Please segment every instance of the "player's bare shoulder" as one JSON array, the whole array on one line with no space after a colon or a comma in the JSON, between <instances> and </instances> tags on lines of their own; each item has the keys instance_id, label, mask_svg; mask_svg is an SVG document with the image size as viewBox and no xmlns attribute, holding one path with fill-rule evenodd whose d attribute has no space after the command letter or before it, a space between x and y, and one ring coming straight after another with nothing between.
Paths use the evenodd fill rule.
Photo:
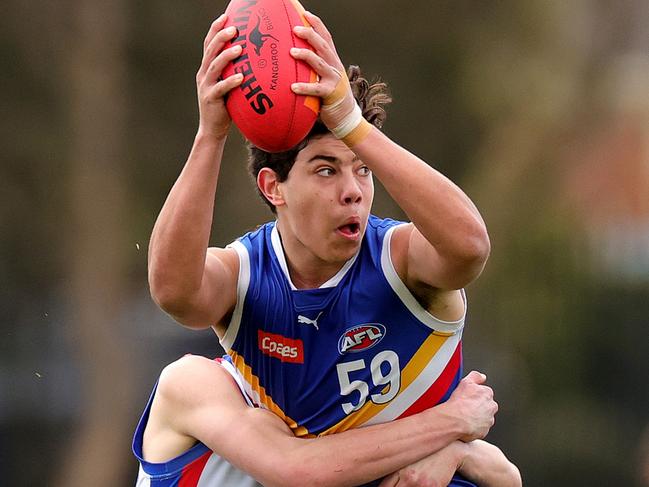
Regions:
<instances>
[{"instance_id":1,"label":"player's bare shoulder","mask_svg":"<svg viewBox=\"0 0 649 487\"><path fill-rule=\"evenodd\" d=\"M237 252L231 247L220 248L218 247L209 247L207 250L207 259L217 259L222 265L226 267L228 271L236 276L238 275L239 265L239 260Z\"/></svg>"}]
</instances>

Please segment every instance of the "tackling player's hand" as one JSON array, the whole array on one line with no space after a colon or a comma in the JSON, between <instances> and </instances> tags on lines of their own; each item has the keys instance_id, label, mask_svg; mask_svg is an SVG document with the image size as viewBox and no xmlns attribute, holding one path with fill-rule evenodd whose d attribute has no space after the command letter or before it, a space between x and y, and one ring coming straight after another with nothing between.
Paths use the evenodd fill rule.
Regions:
<instances>
[{"instance_id":1,"label":"tackling player's hand","mask_svg":"<svg viewBox=\"0 0 649 487\"><path fill-rule=\"evenodd\" d=\"M493 390L485 384L486 376L476 371L472 371L461 381L445 404L450 412L465 424L464 433L459 439L466 442L485 437L495 422L495 415L499 408L493 397Z\"/></svg>"},{"instance_id":2,"label":"tackling player's hand","mask_svg":"<svg viewBox=\"0 0 649 487\"><path fill-rule=\"evenodd\" d=\"M231 120L225 106L224 96L243 81L243 75L235 74L224 79L221 78L223 70L229 62L241 54L241 46L237 45L223 50L226 43L237 35L236 29L233 25L223 30L227 18L225 13L213 22L204 41L202 62L196 76L197 89L200 119L199 126L199 132L205 135L219 139L224 139L227 135Z\"/></svg>"},{"instance_id":3,"label":"tackling player's hand","mask_svg":"<svg viewBox=\"0 0 649 487\"><path fill-rule=\"evenodd\" d=\"M453 443L433 454L397 471L383 479L378 487L411 487L434 486L448 486L452 479L454 474L461 464L465 456L466 445L459 441L454 441Z\"/></svg>"},{"instance_id":4,"label":"tackling player's hand","mask_svg":"<svg viewBox=\"0 0 649 487\"><path fill-rule=\"evenodd\" d=\"M293 83L292 88L296 94L321 97L322 103L320 117L323 123L332 131L343 123L345 119L353 110L356 104L344 67L336 51L332 36L320 18L310 12L306 12L305 17L312 27L296 26L294 32L296 36L306 41L312 46L314 50L295 48L291 49L291 55L296 59L303 60L318 74L319 80L312 83Z\"/></svg>"},{"instance_id":5,"label":"tackling player's hand","mask_svg":"<svg viewBox=\"0 0 649 487\"><path fill-rule=\"evenodd\" d=\"M482 487L521 487L522 483L520 472L516 466L510 462L499 448L484 441L480 440L476 440L469 443L464 443L464 454L461 463L458 467L458 471L469 480Z\"/></svg>"}]
</instances>

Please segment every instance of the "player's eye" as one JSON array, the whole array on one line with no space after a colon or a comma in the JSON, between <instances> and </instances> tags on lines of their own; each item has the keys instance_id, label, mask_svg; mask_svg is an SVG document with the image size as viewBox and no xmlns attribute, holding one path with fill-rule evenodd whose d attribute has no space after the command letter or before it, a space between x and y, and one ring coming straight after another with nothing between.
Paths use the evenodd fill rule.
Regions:
<instances>
[{"instance_id":1,"label":"player's eye","mask_svg":"<svg viewBox=\"0 0 649 487\"><path fill-rule=\"evenodd\" d=\"M321 175L322 176L333 176L335 173L334 169L330 167L323 167L317 170L317 174Z\"/></svg>"},{"instance_id":2,"label":"player's eye","mask_svg":"<svg viewBox=\"0 0 649 487\"><path fill-rule=\"evenodd\" d=\"M358 170L358 174L362 176L367 176L371 174L371 173L370 169L366 166L361 166Z\"/></svg>"}]
</instances>

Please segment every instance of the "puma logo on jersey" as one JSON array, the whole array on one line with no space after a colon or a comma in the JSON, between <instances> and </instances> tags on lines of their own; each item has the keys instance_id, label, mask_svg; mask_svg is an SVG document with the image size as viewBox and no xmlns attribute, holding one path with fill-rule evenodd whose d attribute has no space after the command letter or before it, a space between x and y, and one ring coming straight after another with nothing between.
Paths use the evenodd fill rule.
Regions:
<instances>
[{"instance_id":1,"label":"puma logo on jersey","mask_svg":"<svg viewBox=\"0 0 649 487\"><path fill-rule=\"evenodd\" d=\"M314 326L316 330L320 330L317 322L323 312L321 311L314 320L311 319L302 315L298 315L297 319L299 324L303 324L312 325Z\"/></svg>"},{"instance_id":2,"label":"puma logo on jersey","mask_svg":"<svg viewBox=\"0 0 649 487\"><path fill-rule=\"evenodd\" d=\"M341 355L350 352L359 352L371 348L380 342L386 334L386 330L383 325L376 323L368 323L355 326L347 330L340 338L338 344L338 350Z\"/></svg>"}]
</instances>

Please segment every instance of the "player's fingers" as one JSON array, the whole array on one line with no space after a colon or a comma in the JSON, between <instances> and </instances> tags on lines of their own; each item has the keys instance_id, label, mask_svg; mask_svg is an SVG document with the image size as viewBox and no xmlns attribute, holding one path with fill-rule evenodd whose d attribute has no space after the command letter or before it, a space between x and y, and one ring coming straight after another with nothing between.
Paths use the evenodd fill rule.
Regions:
<instances>
[{"instance_id":1,"label":"player's fingers","mask_svg":"<svg viewBox=\"0 0 649 487\"><path fill-rule=\"evenodd\" d=\"M199 71L199 75L204 75L206 71L214 60L220 53L226 43L230 40L237 34L237 29L233 26L231 26L223 30L219 30L206 48L203 57Z\"/></svg>"},{"instance_id":2,"label":"player's fingers","mask_svg":"<svg viewBox=\"0 0 649 487\"><path fill-rule=\"evenodd\" d=\"M294 32L297 36L306 41L312 46L317 54L322 57L325 61L338 69L342 69L342 64L334 50L332 48L313 28L301 26L294 26Z\"/></svg>"},{"instance_id":3,"label":"player's fingers","mask_svg":"<svg viewBox=\"0 0 649 487\"><path fill-rule=\"evenodd\" d=\"M293 83L291 86L292 91L297 95L312 96L323 98L327 96L332 90L324 86L319 83Z\"/></svg>"},{"instance_id":4,"label":"player's fingers","mask_svg":"<svg viewBox=\"0 0 649 487\"><path fill-rule=\"evenodd\" d=\"M237 87L242 83L244 77L241 73L236 73L216 83L205 91L204 97L208 102L212 102L222 98L233 89Z\"/></svg>"},{"instance_id":5,"label":"player's fingers","mask_svg":"<svg viewBox=\"0 0 649 487\"><path fill-rule=\"evenodd\" d=\"M396 487L399 480L398 472L396 472L384 478L381 482L378 487Z\"/></svg>"},{"instance_id":6,"label":"player's fingers","mask_svg":"<svg viewBox=\"0 0 649 487\"><path fill-rule=\"evenodd\" d=\"M312 46L317 52L325 51L330 49L330 47L326 41L317 33L313 27L309 27L298 25L293 28L294 33L300 38L309 42Z\"/></svg>"},{"instance_id":7,"label":"player's fingers","mask_svg":"<svg viewBox=\"0 0 649 487\"><path fill-rule=\"evenodd\" d=\"M298 95L313 96L324 98L330 95L335 89L342 75L339 71L325 62L322 58L312 51L308 49L292 48L290 52L295 59L302 60L311 66L318 75L320 81L313 83L308 83L298 82L291 85L292 91Z\"/></svg>"},{"instance_id":8,"label":"player's fingers","mask_svg":"<svg viewBox=\"0 0 649 487\"><path fill-rule=\"evenodd\" d=\"M306 10L305 15L307 20L318 34L335 50L335 47L333 43L333 39L331 34L326 27L323 21L319 17L312 13Z\"/></svg>"},{"instance_id":9,"label":"player's fingers","mask_svg":"<svg viewBox=\"0 0 649 487\"><path fill-rule=\"evenodd\" d=\"M294 58L306 62L319 76L322 81L332 81L332 88L334 87L341 75L341 72L333 66L328 63L321 57L317 54L309 49L295 48L291 48L290 53Z\"/></svg>"},{"instance_id":10,"label":"player's fingers","mask_svg":"<svg viewBox=\"0 0 649 487\"><path fill-rule=\"evenodd\" d=\"M216 83L221 76L223 70L229 62L241 55L242 49L242 45L236 45L220 52L220 54L214 58L208 67L202 80L202 84L210 86L209 85Z\"/></svg>"},{"instance_id":11,"label":"player's fingers","mask_svg":"<svg viewBox=\"0 0 649 487\"><path fill-rule=\"evenodd\" d=\"M465 380L469 382L473 382L477 384L481 384L485 383L487 378L486 375L474 370L469 373L463 380Z\"/></svg>"},{"instance_id":12,"label":"player's fingers","mask_svg":"<svg viewBox=\"0 0 649 487\"><path fill-rule=\"evenodd\" d=\"M209 44L216 34L220 31L227 20L226 14L224 13L213 21L204 40L203 46L204 50L206 49Z\"/></svg>"},{"instance_id":13,"label":"player's fingers","mask_svg":"<svg viewBox=\"0 0 649 487\"><path fill-rule=\"evenodd\" d=\"M215 56L222 49L226 42L230 41L236 36L238 32L236 26L230 26L227 28L219 31L214 37L206 48L204 53L204 57L209 58Z\"/></svg>"}]
</instances>

